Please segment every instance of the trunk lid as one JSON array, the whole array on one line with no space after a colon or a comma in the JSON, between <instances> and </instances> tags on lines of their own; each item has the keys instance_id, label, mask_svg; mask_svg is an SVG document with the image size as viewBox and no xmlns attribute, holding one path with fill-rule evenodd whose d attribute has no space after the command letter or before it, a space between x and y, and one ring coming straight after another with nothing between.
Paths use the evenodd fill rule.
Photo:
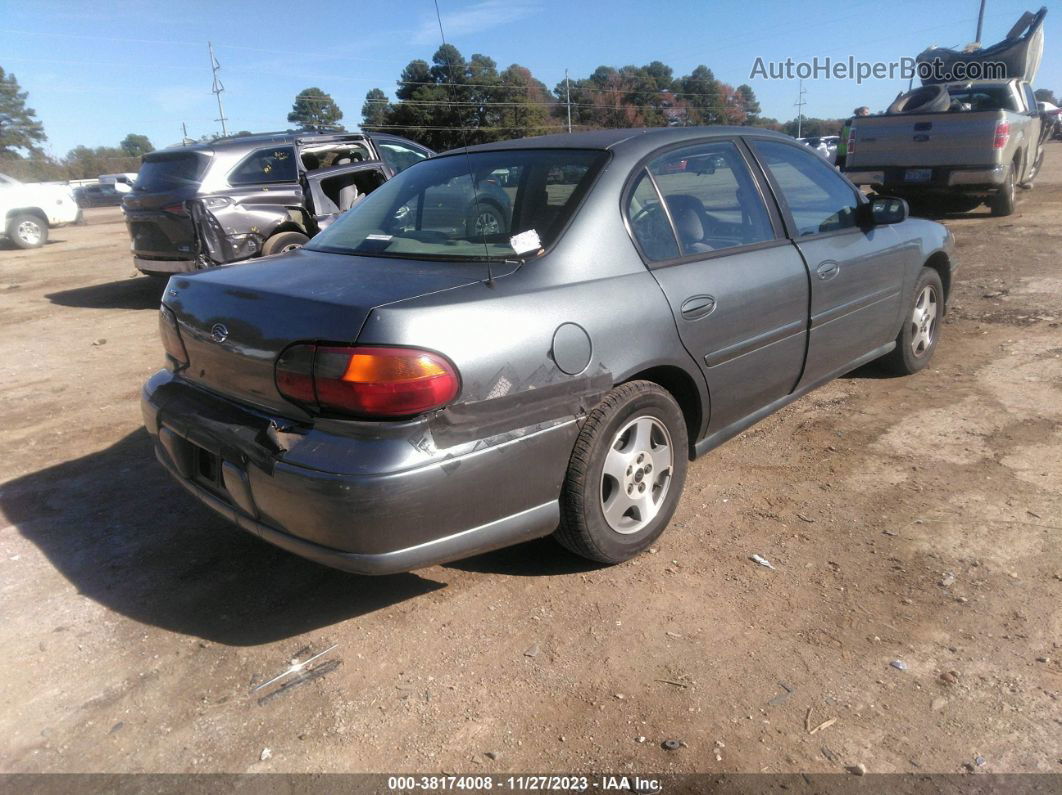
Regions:
<instances>
[{"instance_id":1,"label":"trunk lid","mask_svg":"<svg viewBox=\"0 0 1062 795\"><path fill-rule=\"evenodd\" d=\"M174 312L188 357L188 366L180 371L181 378L215 392L287 417L304 418L302 411L282 397L276 389L273 366L278 355L292 343L317 341L353 344L372 308L481 281L485 275L483 263L435 262L342 255L300 249L289 253L242 264L171 278L162 302ZM430 346L431 340L395 341Z\"/></svg>"},{"instance_id":2,"label":"trunk lid","mask_svg":"<svg viewBox=\"0 0 1062 795\"><path fill-rule=\"evenodd\" d=\"M1003 111L962 111L919 114L895 114L858 118L853 121L855 148L847 156L846 169L873 168L889 166L914 167L953 166L991 166L997 164L1001 151L993 148L996 124L1006 118Z\"/></svg>"}]
</instances>

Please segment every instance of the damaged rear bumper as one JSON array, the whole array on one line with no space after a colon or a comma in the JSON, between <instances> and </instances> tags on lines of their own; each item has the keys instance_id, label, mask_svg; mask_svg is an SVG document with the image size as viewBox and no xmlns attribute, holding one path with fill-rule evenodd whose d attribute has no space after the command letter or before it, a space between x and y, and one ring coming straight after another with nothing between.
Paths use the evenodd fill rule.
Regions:
<instances>
[{"instance_id":1,"label":"damaged rear bumper","mask_svg":"<svg viewBox=\"0 0 1062 795\"><path fill-rule=\"evenodd\" d=\"M134 256L133 260L136 268L144 274L167 274L193 272L198 269L196 262L190 259L156 259Z\"/></svg>"},{"instance_id":2,"label":"damaged rear bumper","mask_svg":"<svg viewBox=\"0 0 1062 795\"><path fill-rule=\"evenodd\" d=\"M406 571L503 547L551 533L558 524L560 487L579 425L570 417L437 450L426 421L364 424L335 429L297 428L186 384L164 370L147 382L141 399L146 428L155 440L156 456L176 480L210 508L263 540L319 563L360 574L383 574Z\"/></svg>"}]
</instances>

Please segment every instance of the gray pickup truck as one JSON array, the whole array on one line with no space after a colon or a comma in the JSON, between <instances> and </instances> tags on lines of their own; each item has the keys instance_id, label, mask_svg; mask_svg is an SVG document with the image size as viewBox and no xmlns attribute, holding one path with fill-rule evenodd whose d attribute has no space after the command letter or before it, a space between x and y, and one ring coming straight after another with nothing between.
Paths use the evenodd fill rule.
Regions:
<instances>
[{"instance_id":1,"label":"gray pickup truck","mask_svg":"<svg viewBox=\"0 0 1062 795\"><path fill-rule=\"evenodd\" d=\"M1044 158L1042 113L1038 109L1031 86L1025 80L1011 79L947 84L944 109L931 112L895 112L854 119L850 130L845 175L857 185L868 185L885 194L905 198L913 204L947 211L966 212L987 201L993 215L1004 216L1014 212L1017 186L1030 187Z\"/></svg>"}]
</instances>

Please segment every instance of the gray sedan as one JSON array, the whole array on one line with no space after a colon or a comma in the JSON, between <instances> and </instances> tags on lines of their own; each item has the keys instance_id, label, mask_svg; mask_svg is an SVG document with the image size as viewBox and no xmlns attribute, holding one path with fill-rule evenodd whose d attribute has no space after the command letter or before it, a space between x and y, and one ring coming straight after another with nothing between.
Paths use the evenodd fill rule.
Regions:
<instances>
[{"instance_id":1,"label":"gray sedan","mask_svg":"<svg viewBox=\"0 0 1062 795\"><path fill-rule=\"evenodd\" d=\"M864 196L813 152L782 135L745 127L595 131L496 143L426 159L385 183L302 249L243 265L170 278L159 317L168 365L145 384L142 407L160 461L195 497L261 539L322 563L360 573L396 573L554 533L562 545L597 562L617 563L642 552L664 531L682 494L688 463L816 387L874 360L898 374L915 373L933 356L955 267L950 233L936 223L909 218L902 200ZM501 208L506 216L490 226L438 223L440 201ZM492 203L481 187L486 174L510 201Z\"/></svg>"}]
</instances>

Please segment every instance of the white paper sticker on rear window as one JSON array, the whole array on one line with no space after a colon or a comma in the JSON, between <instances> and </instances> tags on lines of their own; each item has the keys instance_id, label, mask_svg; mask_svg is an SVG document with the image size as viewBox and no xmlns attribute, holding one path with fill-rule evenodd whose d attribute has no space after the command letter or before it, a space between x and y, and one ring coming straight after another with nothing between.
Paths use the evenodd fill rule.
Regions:
<instances>
[{"instance_id":1,"label":"white paper sticker on rear window","mask_svg":"<svg viewBox=\"0 0 1062 795\"><path fill-rule=\"evenodd\" d=\"M388 234L383 234L376 233L367 235L366 240L385 241L389 241L393 239L393 236Z\"/></svg>"},{"instance_id":2,"label":"white paper sticker on rear window","mask_svg":"<svg viewBox=\"0 0 1062 795\"><path fill-rule=\"evenodd\" d=\"M541 242L536 230L532 229L510 237L510 245L517 254L521 254L536 250L541 248Z\"/></svg>"}]
</instances>

